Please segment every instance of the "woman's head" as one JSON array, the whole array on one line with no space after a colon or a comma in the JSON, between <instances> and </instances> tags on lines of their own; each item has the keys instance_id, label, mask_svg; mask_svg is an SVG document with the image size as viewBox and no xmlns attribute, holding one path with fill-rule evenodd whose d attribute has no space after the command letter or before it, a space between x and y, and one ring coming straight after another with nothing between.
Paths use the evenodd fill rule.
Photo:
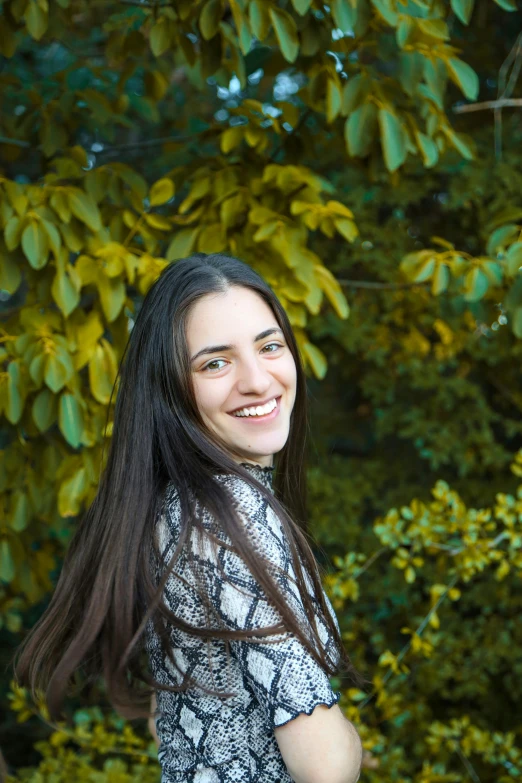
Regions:
<instances>
[{"instance_id":1,"label":"woman's head","mask_svg":"<svg viewBox=\"0 0 522 783\"><path fill-rule=\"evenodd\" d=\"M221 439L234 459L255 461L262 465L272 465L272 455L282 450L288 438L291 416L295 401L297 375L296 364L284 333L266 300L255 291L242 285L233 285L223 292L207 294L194 303L188 315L186 333L191 365L191 378L199 412L205 426Z\"/></svg>"},{"instance_id":2,"label":"woman's head","mask_svg":"<svg viewBox=\"0 0 522 783\"><path fill-rule=\"evenodd\" d=\"M272 456L283 451L302 451L306 429L306 388L295 339L285 312L272 290L254 270L238 259L220 254L196 254L167 266L145 298L132 331L122 377L120 396L124 386L141 387L142 405L150 404L155 416L154 430L157 434L158 460L162 462L162 442L166 419L170 438L176 441L179 453L193 461L223 464L223 454L234 462L251 461L272 466ZM251 409L265 402L272 408L275 399L276 407L264 416L234 414L240 409Z\"/></svg>"}]
</instances>

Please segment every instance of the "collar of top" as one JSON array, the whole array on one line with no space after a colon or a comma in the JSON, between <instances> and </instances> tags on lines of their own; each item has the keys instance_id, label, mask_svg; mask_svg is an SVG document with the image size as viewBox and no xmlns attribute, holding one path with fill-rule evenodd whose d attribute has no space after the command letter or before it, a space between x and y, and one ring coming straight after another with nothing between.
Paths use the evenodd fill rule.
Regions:
<instances>
[{"instance_id":1,"label":"collar of top","mask_svg":"<svg viewBox=\"0 0 522 783\"><path fill-rule=\"evenodd\" d=\"M261 483L267 488L272 489L273 476L274 466L261 466L257 464L246 462L240 462L239 464L249 470L254 476Z\"/></svg>"}]
</instances>

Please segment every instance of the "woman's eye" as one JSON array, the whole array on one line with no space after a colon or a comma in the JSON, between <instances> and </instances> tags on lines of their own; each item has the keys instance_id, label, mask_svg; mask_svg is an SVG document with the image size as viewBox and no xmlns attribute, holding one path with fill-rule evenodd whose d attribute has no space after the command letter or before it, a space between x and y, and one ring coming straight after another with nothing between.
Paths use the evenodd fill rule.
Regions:
<instances>
[{"instance_id":1,"label":"woman's eye","mask_svg":"<svg viewBox=\"0 0 522 783\"><path fill-rule=\"evenodd\" d=\"M203 367L203 371L210 369L211 372L219 370L223 368L219 367L211 370L211 366L216 364L220 362L224 362L224 360L220 359L216 359L218 360L213 360Z\"/></svg>"},{"instance_id":2,"label":"woman's eye","mask_svg":"<svg viewBox=\"0 0 522 783\"><path fill-rule=\"evenodd\" d=\"M284 346L278 343L271 343L264 346L263 350L272 346L275 346L276 349ZM268 353L272 353L276 351L268 351Z\"/></svg>"}]
</instances>

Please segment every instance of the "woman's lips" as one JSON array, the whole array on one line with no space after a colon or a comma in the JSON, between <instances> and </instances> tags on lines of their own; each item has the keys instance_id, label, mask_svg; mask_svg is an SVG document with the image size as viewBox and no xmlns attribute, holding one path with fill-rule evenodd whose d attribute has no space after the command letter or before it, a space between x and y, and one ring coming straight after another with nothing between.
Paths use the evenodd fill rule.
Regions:
<instances>
[{"instance_id":1,"label":"woman's lips","mask_svg":"<svg viewBox=\"0 0 522 783\"><path fill-rule=\"evenodd\" d=\"M237 420L241 422L246 422L254 424L256 423L261 424L261 423L271 421L276 418L279 414L280 408L280 404L281 396L276 398L276 407L268 414L260 416L234 416L234 414L228 414Z\"/></svg>"}]
</instances>

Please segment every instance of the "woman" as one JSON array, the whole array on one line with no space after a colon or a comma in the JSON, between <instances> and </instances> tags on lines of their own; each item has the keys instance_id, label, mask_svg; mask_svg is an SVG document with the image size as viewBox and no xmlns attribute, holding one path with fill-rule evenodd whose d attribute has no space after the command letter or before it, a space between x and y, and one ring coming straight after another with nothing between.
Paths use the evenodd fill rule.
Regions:
<instances>
[{"instance_id":1,"label":"woman","mask_svg":"<svg viewBox=\"0 0 522 783\"><path fill-rule=\"evenodd\" d=\"M342 715L327 677L343 667L358 685L364 684L344 651L334 613L322 589L316 562L299 524L305 525L304 453L307 422L305 381L294 336L284 309L263 279L242 261L223 255L196 254L168 266L146 296L131 333L122 365L109 455L96 497L73 536L51 604L25 642L15 670L19 682L44 691L51 715L59 715L70 678L82 670L90 683L103 674L112 706L127 718L149 715L144 705L152 698L163 783L287 783L356 783L361 767L361 744L356 730Z\"/></svg>"}]
</instances>

